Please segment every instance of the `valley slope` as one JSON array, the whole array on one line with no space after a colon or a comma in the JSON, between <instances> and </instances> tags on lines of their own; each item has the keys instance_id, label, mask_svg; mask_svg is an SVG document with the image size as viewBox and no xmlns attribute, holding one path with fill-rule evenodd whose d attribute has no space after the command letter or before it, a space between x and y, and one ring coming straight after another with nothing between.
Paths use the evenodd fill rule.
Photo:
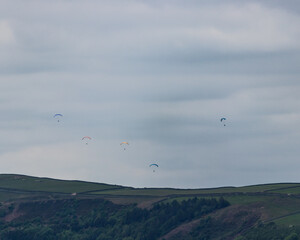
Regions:
<instances>
[{"instance_id":1,"label":"valley slope","mask_svg":"<svg viewBox=\"0 0 300 240\"><path fill-rule=\"evenodd\" d=\"M72 217L77 219L103 207L104 203L108 205L116 215L120 209L128 214L123 208L132 207L144 210L143 214L149 214L154 205L170 206L174 205L174 200L183 206L194 199L225 199L231 206L218 208L204 215L197 215L182 219L182 222L169 226L158 239L201 239L203 232L207 231L208 239L245 239L246 234L262 226L269 226L274 223L277 228L296 229L289 234L296 233L300 224L300 183L281 183L257 185L241 187L227 187L200 189L149 188L137 188L89 182L52 179L10 174L0 174L0 218L2 225L1 229L7 230L13 224L24 230L22 223L31 219L40 219L41 224L48 219L60 218L59 212L67 208L72 212L76 207L76 214L72 213ZM128 240L137 239L132 237L128 234Z\"/></svg>"}]
</instances>

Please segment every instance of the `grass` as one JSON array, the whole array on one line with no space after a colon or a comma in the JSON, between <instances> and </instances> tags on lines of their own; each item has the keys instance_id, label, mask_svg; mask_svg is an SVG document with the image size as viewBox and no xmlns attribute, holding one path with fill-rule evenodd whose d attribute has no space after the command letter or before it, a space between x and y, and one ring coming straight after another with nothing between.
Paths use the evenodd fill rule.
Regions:
<instances>
[{"instance_id":1,"label":"grass","mask_svg":"<svg viewBox=\"0 0 300 240\"><path fill-rule=\"evenodd\" d=\"M32 196L32 194L22 194L10 192L0 192L0 202L8 201L13 200L19 199L20 198L24 198L30 196Z\"/></svg>"},{"instance_id":2,"label":"grass","mask_svg":"<svg viewBox=\"0 0 300 240\"><path fill-rule=\"evenodd\" d=\"M67 180L59 180L47 178L29 177L31 176L18 175L2 174L0 177L0 188L9 189L13 189L27 191L37 191L50 192L67 193L71 193L75 192L80 193L82 192L111 189L119 188L121 186L87 182Z\"/></svg>"},{"instance_id":3,"label":"grass","mask_svg":"<svg viewBox=\"0 0 300 240\"><path fill-rule=\"evenodd\" d=\"M263 192L270 191L281 188L296 187L300 187L300 184L298 183L280 183L278 184L269 184L255 185L242 187L236 188L241 192Z\"/></svg>"},{"instance_id":4,"label":"grass","mask_svg":"<svg viewBox=\"0 0 300 240\"><path fill-rule=\"evenodd\" d=\"M275 196L269 201L265 202L264 206L270 220L275 218L275 219L279 217L294 213L300 211L300 200L299 198L285 197L279 196Z\"/></svg>"},{"instance_id":5,"label":"grass","mask_svg":"<svg viewBox=\"0 0 300 240\"><path fill-rule=\"evenodd\" d=\"M231 205L247 205L253 203L263 202L267 202L271 200L272 198L268 196L225 196L227 197L223 197L228 201L229 201Z\"/></svg>"},{"instance_id":6,"label":"grass","mask_svg":"<svg viewBox=\"0 0 300 240\"><path fill-rule=\"evenodd\" d=\"M76 192L79 193L89 192L91 194L95 194L99 195L103 194L110 195L118 195L141 196L145 195L156 196L183 195L211 194L234 193L250 193L270 191L282 193L296 193L300 192L300 184L294 183L290 183L257 185L241 187L224 187L218 188L196 189L183 189L161 188L127 188L115 185L69 180L61 180L46 178L31 177L23 175L1 174L0 177L0 188L9 189L16 189L26 191L42 191L47 192L70 193Z\"/></svg>"},{"instance_id":7,"label":"grass","mask_svg":"<svg viewBox=\"0 0 300 240\"><path fill-rule=\"evenodd\" d=\"M300 186L296 186L298 187L285 188L283 189L273 190L270 192L285 194L300 194Z\"/></svg>"},{"instance_id":8,"label":"grass","mask_svg":"<svg viewBox=\"0 0 300 240\"><path fill-rule=\"evenodd\" d=\"M234 193L256 193L256 192L260 193L281 188L291 187L295 187L299 186L300 189L300 184L294 183L287 184L281 183L283 184L275 184L257 185L242 187L225 187L221 188L201 189L182 189L160 188L126 188L113 190L101 191L95 191L90 194L97 194L120 195L130 195L134 196L141 195L162 196L177 195L182 195L205 194L211 194Z\"/></svg>"},{"instance_id":9,"label":"grass","mask_svg":"<svg viewBox=\"0 0 300 240\"><path fill-rule=\"evenodd\" d=\"M279 225L290 226L300 226L300 213L296 213L298 214L294 214L286 217L280 218L274 221L275 223Z\"/></svg>"}]
</instances>

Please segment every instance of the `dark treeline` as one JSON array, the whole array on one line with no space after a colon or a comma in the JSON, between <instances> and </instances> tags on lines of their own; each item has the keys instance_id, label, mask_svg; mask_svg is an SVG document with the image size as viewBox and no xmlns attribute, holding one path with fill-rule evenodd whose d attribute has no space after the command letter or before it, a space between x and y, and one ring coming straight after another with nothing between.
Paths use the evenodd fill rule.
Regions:
<instances>
[{"instance_id":1,"label":"dark treeline","mask_svg":"<svg viewBox=\"0 0 300 240\"><path fill-rule=\"evenodd\" d=\"M44 205L40 209L46 213L38 215L39 210L39 206L35 205L32 210L27 206L28 215L14 221L8 223L2 222L0 226L0 239L7 240L55 240L59 239L64 240L155 240L167 233L178 225L195 219L219 209L224 208L230 204L222 198L218 199L204 199L194 198L179 202L175 200L168 203L160 203L156 204L150 209L141 209L133 205L127 206L116 205L108 201L103 201L90 211L86 212L82 211L83 207L80 204L80 200L73 200L68 202L58 209L54 210L53 206Z\"/></svg>"}]
</instances>

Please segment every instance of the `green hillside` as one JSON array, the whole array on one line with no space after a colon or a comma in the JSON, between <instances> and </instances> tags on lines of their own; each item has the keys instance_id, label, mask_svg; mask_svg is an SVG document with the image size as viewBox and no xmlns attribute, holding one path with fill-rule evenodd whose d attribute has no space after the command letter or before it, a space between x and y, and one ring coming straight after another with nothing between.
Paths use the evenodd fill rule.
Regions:
<instances>
[{"instance_id":1,"label":"green hillside","mask_svg":"<svg viewBox=\"0 0 300 240\"><path fill-rule=\"evenodd\" d=\"M10 174L0 174L0 239L17 239L20 233L24 239L34 239L32 234L40 232L39 239L43 239L43 231L50 231L48 239L96 239L123 239L129 240L136 239L192 239L264 239L254 237L266 234L270 237L282 231L282 237L277 237L284 240L291 234L300 235L300 183L284 183L268 184L238 187L228 187L197 189L149 188L136 188L90 182L52 179ZM154 233L150 232L143 236L138 233L147 227L160 229ZM161 225L154 225L164 216L166 223ZM60 223L59 232L54 231ZM87 229L92 229L94 238ZM35 226L34 231L27 226ZM28 238L23 237L28 233ZM169 211L169 216L165 215ZM122 229L121 233L117 229Z\"/></svg>"},{"instance_id":2,"label":"green hillside","mask_svg":"<svg viewBox=\"0 0 300 240\"><path fill-rule=\"evenodd\" d=\"M60 180L48 178L41 178L22 175L2 174L0 176L0 189L10 189L26 191L38 191L49 192L66 193L70 193L79 192L77 193L92 191L99 191L115 189L122 188L121 186L105 184L88 182L80 181L64 180Z\"/></svg>"},{"instance_id":3,"label":"green hillside","mask_svg":"<svg viewBox=\"0 0 300 240\"><path fill-rule=\"evenodd\" d=\"M276 193L276 192L285 190L285 193L291 193L296 191L297 188L298 192L300 188L300 184L294 183L283 183L281 184L274 184L258 185L242 187L228 187L205 189L183 189L161 188L127 188L111 189L99 191L92 191L91 194L101 194L106 195L104 194L117 195L152 195L159 196L180 195L184 195L219 194L223 194L246 193L263 193L272 192Z\"/></svg>"}]
</instances>

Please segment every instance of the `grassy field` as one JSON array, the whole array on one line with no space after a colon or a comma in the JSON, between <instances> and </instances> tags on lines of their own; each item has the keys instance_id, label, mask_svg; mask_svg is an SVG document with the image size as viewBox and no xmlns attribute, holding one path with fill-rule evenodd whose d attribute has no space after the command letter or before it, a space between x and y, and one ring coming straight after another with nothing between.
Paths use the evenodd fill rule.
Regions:
<instances>
[{"instance_id":1,"label":"grassy field","mask_svg":"<svg viewBox=\"0 0 300 240\"><path fill-rule=\"evenodd\" d=\"M298 214L295 214L288 216L280 218L276 220L274 220L275 223L279 225L282 225L290 227L293 226L300 226L300 213L296 213Z\"/></svg>"},{"instance_id":2,"label":"grassy field","mask_svg":"<svg viewBox=\"0 0 300 240\"><path fill-rule=\"evenodd\" d=\"M120 188L120 186L114 185L86 182L81 181L63 180L59 180L47 178L42 178L20 175L2 174L0 177L0 188L6 189L10 189L26 191L41 191L46 192L69 193L74 193L74 192L78 193L92 191L99 191L109 189L113 189Z\"/></svg>"},{"instance_id":3,"label":"grassy field","mask_svg":"<svg viewBox=\"0 0 300 240\"><path fill-rule=\"evenodd\" d=\"M273 191L277 189L285 188L296 187L300 187L300 184L298 183L280 183L278 184L268 184L256 185L241 187L237 188L238 191L243 192L262 192Z\"/></svg>"},{"instance_id":4,"label":"grassy field","mask_svg":"<svg viewBox=\"0 0 300 240\"><path fill-rule=\"evenodd\" d=\"M296 186L296 187L285 188L269 191L271 192L285 194L300 194L300 186Z\"/></svg>"},{"instance_id":5,"label":"grassy field","mask_svg":"<svg viewBox=\"0 0 300 240\"><path fill-rule=\"evenodd\" d=\"M300 211L300 200L299 198L287 197L273 197L273 199L265 203L265 208L268 213L270 219L275 218L293 213Z\"/></svg>"},{"instance_id":6,"label":"grassy field","mask_svg":"<svg viewBox=\"0 0 300 240\"><path fill-rule=\"evenodd\" d=\"M0 194L0 202L8 201L13 200L29 197L32 197L33 195L28 193L27 195L26 193L24 194L17 193L5 191L1 191Z\"/></svg>"},{"instance_id":7,"label":"grassy field","mask_svg":"<svg viewBox=\"0 0 300 240\"><path fill-rule=\"evenodd\" d=\"M160 188L127 188L112 190L107 190L90 192L91 194L120 195L133 195L131 196L143 195L162 196L177 195L210 194L217 195L215 194L242 193L254 193L275 192L279 189L287 188L290 189L300 188L300 184L294 183L284 183L280 184L274 184L258 185L242 187L225 187L221 188L201 189L182 189ZM281 189L277 191L282 191Z\"/></svg>"},{"instance_id":8,"label":"grassy field","mask_svg":"<svg viewBox=\"0 0 300 240\"><path fill-rule=\"evenodd\" d=\"M61 180L46 178L41 178L21 175L5 174L0 174L0 189L11 189L23 191L37 191L63 193L85 193L99 195L108 195L145 196L147 195L160 197L174 195L212 194L213 195L219 194L248 193L262 193L266 192L270 193L293 194L300 194L300 184L296 183L291 183L269 184L240 187L230 187L195 189L184 189L162 188L132 188L106 184L71 180Z\"/></svg>"}]
</instances>

